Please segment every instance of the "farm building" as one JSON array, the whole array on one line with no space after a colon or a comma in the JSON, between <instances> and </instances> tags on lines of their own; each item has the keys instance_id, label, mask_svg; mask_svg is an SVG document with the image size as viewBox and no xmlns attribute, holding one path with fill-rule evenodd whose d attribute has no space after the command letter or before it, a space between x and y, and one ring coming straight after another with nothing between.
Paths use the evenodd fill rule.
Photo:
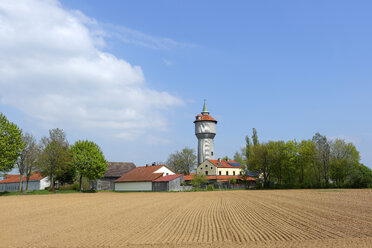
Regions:
<instances>
[{"instance_id":1,"label":"farm building","mask_svg":"<svg viewBox=\"0 0 372 248\"><path fill-rule=\"evenodd\" d=\"M196 173L201 174L208 176L236 176L241 175L242 171L241 170L241 165L235 161L227 161L219 159L217 160L213 160L207 159L209 160L206 160L197 167L196 172Z\"/></svg>"},{"instance_id":2,"label":"farm building","mask_svg":"<svg viewBox=\"0 0 372 248\"><path fill-rule=\"evenodd\" d=\"M183 190L183 186L181 186L181 184L184 180L184 176L180 174L178 175L169 175L163 176L159 178L154 180L152 185L153 187L153 191L181 191Z\"/></svg>"},{"instance_id":3,"label":"farm building","mask_svg":"<svg viewBox=\"0 0 372 248\"><path fill-rule=\"evenodd\" d=\"M164 165L147 165L143 167L137 167L124 175L115 181L115 191L153 191L153 182L157 179L163 176L172 175L176 174Z\"/></svg>"},{"instance_id":4,"label":"farm building","mask_svg":"<svg viewBox=\"0 0 372 248\"><path fill-rule=\"evenodd\" d=\"M45 188L50 186L50 182L48 178L49 177L44 177L39 173L33 173L29 179L28 188L29 191L40 190L44 190ZM9 192L14 191L18 191L19 189L20 175L5 175L5 179L1 181L0 182L0 192L7 191ZM22 184L23 190L26 190L26 177L22 177Z\"/></svg>"},{"instance_id":5,"label":"farm building","mask_svg":"<svg viewBox=\"0 0 372 248\"><path fill-rule=\"evenodd\" d=\"M135 164L131 162L108 162L108 165L107 170L103 178L97 180L97 183L95 187L98 190L114 190L114 182L125 174L136 168Z\"/></svg>"},{"instance_id":6,"label":"farm building","mask_svg":"<svg viewBox=\"0 0 372 248\"><path fill-rule=\"evenodd\" d=\"M244 183L244 178L241 176L234 175L230 176L222 175L215 175L211 176L205 176L208 180L208 184L213 184L217 188L245 188L246 186L250 188L254 188L256 185L256 181L253 177L247 176L245 180L246 180L247 184ZM186 183L190 183L195 173L190 173L190 175L186 175L184 176L184 180ZM231 179L235 179L236 183L233 185L229 184Z\"/></svg>"}]
</instances>

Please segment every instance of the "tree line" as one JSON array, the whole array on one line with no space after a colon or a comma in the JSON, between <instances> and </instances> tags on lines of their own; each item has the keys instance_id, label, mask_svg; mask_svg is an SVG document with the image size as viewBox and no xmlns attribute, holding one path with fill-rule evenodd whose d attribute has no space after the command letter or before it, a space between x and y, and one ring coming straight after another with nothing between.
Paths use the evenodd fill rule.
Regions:
<instances>
[{"instance_id":1,"label":"tree line","mask_svg":"<svg viewBox=\"0 0 372 248\"><path fill-rule=\"evenodd\" d=\"M251 137L245 136L245 147L240 151L235 153L234 160L240 163L245 174L255 172L259 175L258 182L258 187L273 188L307 188L330 187L352 187L363 188L372 186L372 171L366 166L360 163L360 155L356 148L353 144L342 139L329 139L325 136L317 133L311 139L298 141L292 140L286 142L282 140L277 141L259 142L257 131L253 127L253 133Z\"/></svg>"},{"instance_id":2,"label":"tree line","mask_svg":"<svg viewBox=\"0 0 372 248\"><path fill-rule=\"evenodd\" d=\"M99 146L92 141L84 140L78 140L71 146L67 140L66 133L61 129L57 128L49 130L49 137L43 137L38 143L31 133L23 133L21 129L15 124L7 120L6 116L0 113L0 172L4 174L10 171L14 168L18 169L20 176L19 191L23 191L23 182L22 178L25 178L26 184L26 192L28 189L29 180L33 173L38 172L45 176L48 176L50 181L50 190L54 192L56 181L61 185L79 182L79 189L82 190L82 179L94 180L103 176L107 168L107 162Z\"/></svg>"}]
</instances>

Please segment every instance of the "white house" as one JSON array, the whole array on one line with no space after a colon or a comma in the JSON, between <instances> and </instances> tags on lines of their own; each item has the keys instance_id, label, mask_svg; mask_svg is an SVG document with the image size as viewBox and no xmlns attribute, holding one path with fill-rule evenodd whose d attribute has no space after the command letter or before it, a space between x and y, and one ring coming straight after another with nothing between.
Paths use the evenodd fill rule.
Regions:
<instances>
[{"instance_id":1,"label":"white house","mask_svg":"<svg viewBox=\"0 0 372 248\"><path fill-rule=\"evenodd\" d=\"M143 167L137 167L125 174L121 177L115 181L115 191L153 191L153 182L157 179L163 176L170 175L174 175L176 174L164 165L147 165Z\"/></svg>"},{"instance_id":2,"label":"white house","mask_svg":"<svg viewBox=\"0 0 372 248\"><path fill-rule=\"evenodd\" d=\"M29 191L38 190L44 190L45 188L50 186L50 182L48 178L49 177L44 177L39 173L33 173L29 179L28 188ZM1 181L0 182L0 192L7 191L9 192L14 191L18 191L19 189L20 175L5 175L5 179ZM24 190L26 189L26 177L23 177L22 180L23 181L22 185Z\"/></svg>"},{"instance_id":3,"label":"white house","mask_svg":"<svg viewBox=\"0 0 372 248\"><path fill-rule=\"evenodd\" d=\"M208 160L210 159L206 160L198 166L196 171L198 174L202 174L208 176L237 176L241 175L242 171L241 169L241 165L235 161L227 161L219 159L217 160Z\"/></svg>"}]
</instances>

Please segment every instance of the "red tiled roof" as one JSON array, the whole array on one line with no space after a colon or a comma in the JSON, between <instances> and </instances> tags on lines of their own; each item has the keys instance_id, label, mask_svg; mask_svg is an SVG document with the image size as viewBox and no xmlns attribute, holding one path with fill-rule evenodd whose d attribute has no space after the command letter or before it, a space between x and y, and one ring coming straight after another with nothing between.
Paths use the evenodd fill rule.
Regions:
<instances>
[{"instance_id":1,"label":"red tiled roof","mask_svg":"<svg viewBox=\"0 0 372 248\"><path fill-rule=\"evenodd\" d=\"M217 123L217 122L214 118L209 115L205 114L206 115L203 115L200 114L196 116L196 121L195 119L194 123L200 121L212 121Z\"/></svg>"},{"instance_id":2,"label":"red tiled roof","mask_svg":"<svg viewBox=\"0 0 372 248\"><path fill-rule=\"evenodd\" d=\"M121 177L118 179L114 181L117 182L132 182L149 181L153 181L162 176L164 174L162 173L153 173L165 165L154 165L156 166L151 166L137 167L125 174Z\"/></svg>"},{"instance_id":3,"label":"red tiled roof","mask_svg":"<svg viewBox=\"0 0 372 248\"><path fill-rule=\"evenodd\" d=\"M167 175L154 180L154 182L160 182L171 181L184 175L180 174L176 174L174 175Z\"/></svg>"},{"instance_id":4,"label":"red tiled roof","mask_svg":"<svg viewBox=\"0 0 372 248\"><path fill-rule=\"evenodd\" d=\"M20 175L5 175L5 179L1 181L0 182L1 183L16 183L20 181ZM40 173L33 173L30 178L29 181L38 181L44 178ZM26 181L26 178L25 175L22 179L22 181Z\"/></svg>"},{"instance_id":5,"label":"red tiled roof","mask_svg":"<svg viewBox=\"0 0 372 248\"><path fill-rule=\"evenodd\" d=\"M219 175L217 176L206 176L208 180L230 180L232 178L237 179L238 181L238 179L242 180L242 177L237 175L236 176L230 175L232 176L224 175ZM255 179L251 177L247 176L246 180L251 181L255 181Z\"/></svg>"},{"instance_id":6,"label":"red tiled roof","mask_svg":"<svg viewBox=\"0 0 372 248\"><path fill-rule=\"evenodd\" d=\"M222 160L220 162L217 160L207 160L210 162L216 166L216 167L223 168L241 168L238 166L233 166L228 163L234 163L238 164L238 162L231 160L228 161Z\"/></svg>"},{"instance_id":7,"label":"red tiled roof","mask_svg":"<svg viewBox=\"0 0 372 248\"><path fill-rule=\"evenodd\" d=\"M242 180L242 177L238 175L235 176L231 175L232 176L224 175L218 175L216 176L207 176L205 177L209 180L212 180L226 181L230 180L232 178L237 179L238 181L238 179ZM190 175L185 175L184 178L185 181L191 181L195 173L191 173ZM255 181L255 179L251 177L247 176L246 180L251 181Z\"/></svg>"},{"instance_id":8,"label":"red tiled roof","mask_svg":"<svg viewBox=\"0 0 372 248\"><path fill-rule=\"evenodd\" d=\"M196 173L191 173L188 175L184 175L184 180L187 181L193 180L192 179L192 178L195 174Z\"/></svg>"}]
</instances>

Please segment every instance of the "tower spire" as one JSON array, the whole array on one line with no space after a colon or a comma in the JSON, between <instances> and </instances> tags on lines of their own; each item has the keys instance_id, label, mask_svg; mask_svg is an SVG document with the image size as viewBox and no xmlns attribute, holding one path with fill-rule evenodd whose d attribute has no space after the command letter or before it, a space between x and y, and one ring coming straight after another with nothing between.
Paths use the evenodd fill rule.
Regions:
<instances>
[{"instance_id":1,"label":"tower spire","mask_svg":"<svg viewBox=\"0 0 372 248\"><path fill-rule=\"evenodd\" d=\"M209 113L207 109L206 100L207 99L204 99L204 103L202 112L200 112L204 115L207 114L208 116Z\"/></svg>"}]
</instances>

